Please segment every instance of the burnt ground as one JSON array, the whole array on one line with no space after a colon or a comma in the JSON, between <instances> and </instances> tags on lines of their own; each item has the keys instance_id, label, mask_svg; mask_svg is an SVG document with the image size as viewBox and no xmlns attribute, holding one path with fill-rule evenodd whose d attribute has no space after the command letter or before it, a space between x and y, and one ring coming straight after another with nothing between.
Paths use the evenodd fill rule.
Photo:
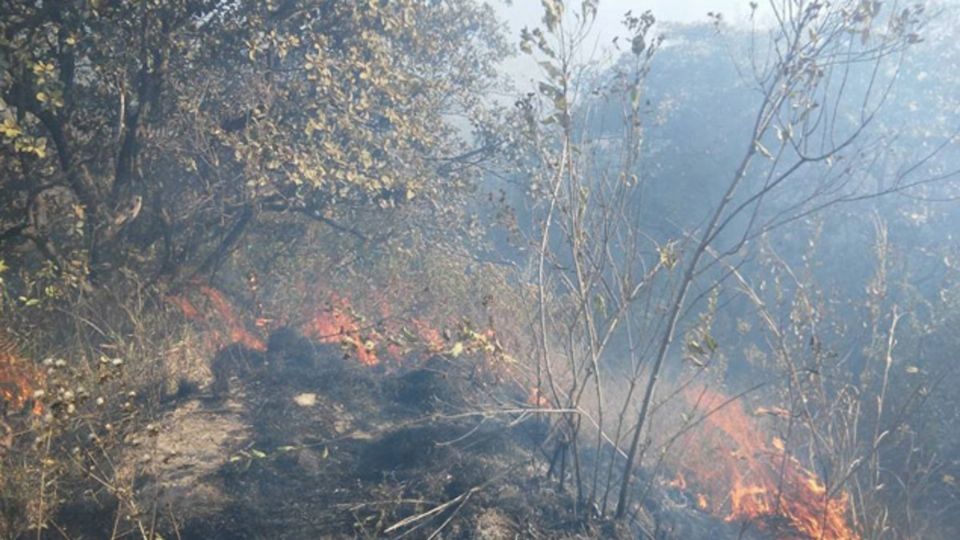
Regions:
<instances>
[{"instance_id":1,"label":"burnt ground","mask_svg":"<svg viewBox=\"0 0 960 540\"><path fill-rule=\"evenodd\" d=\"M476 412L506 410L519 404L510 402L511 392L479 378L466 359L431 358L400 374L362 366L344 359L339 348L320 345L282 355L268 355L226 371L227 378L209 386L219 392L202 391L170 401L152 431L136 435L121 466L136 480L139 509L151 514L163 539L461 538L465 539L562 538L738 538L722 522L686 509L683 501L651 492L640 518L627 527L576 519L573 497L546 476L548 461L538 445L547 430L532 416ZM109 504L101 504L102 513L65 506L59 521L72 538L103 538L113 515ZM648 519L651 513L659 516L659 525Z\"/></svg>"}]
</instances>

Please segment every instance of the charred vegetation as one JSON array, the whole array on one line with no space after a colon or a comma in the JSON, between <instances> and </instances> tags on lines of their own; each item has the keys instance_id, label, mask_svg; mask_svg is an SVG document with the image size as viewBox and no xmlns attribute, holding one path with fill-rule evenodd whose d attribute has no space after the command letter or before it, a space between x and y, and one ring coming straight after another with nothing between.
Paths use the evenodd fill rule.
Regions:
<instances>
[{"instance_id":1,"label":"charred vegetation","mask_svg":"<svg viewBox=\"0 0 960 540\"><path fill-rule=\"evenodd\" d=\"M705 20L665 21L682 3L653 0L653 11L616 13L626 0L491 2L472 0L97 1L9 1L0 6L0 418L0 540L315 538L605 538L753 540L952 540L960 537L960 375L956 329L960 307L960 175L958 82L960 9L943 2L769 0L709 13Z\"/></svg>"},{"instance_id":2,"label":"charred vegetation","mask_svg":"<svg viewBox=\"0 0 960 540\"><path fill-rule=\"evenodd\" d=\"M234 343L220 350L211 361L212 381L209 388L212 395L219 399L226 398L231 389L230 381L253 382L264 380L281 381L302 381L315 384L326 379L328 385L346 376L347 363L343 352L338 346L313 341L292 328L282 327L270 333L264 351L255 350L241 343Z\"/></svg>"}]
</instances>

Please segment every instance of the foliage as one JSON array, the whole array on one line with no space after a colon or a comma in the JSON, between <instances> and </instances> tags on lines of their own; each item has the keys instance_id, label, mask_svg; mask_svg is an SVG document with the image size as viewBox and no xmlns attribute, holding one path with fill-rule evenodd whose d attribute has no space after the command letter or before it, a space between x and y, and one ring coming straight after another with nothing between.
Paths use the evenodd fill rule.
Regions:
<instances>
[{"instance_id":1,"label":"foliage","mask_svg":"<svg viewBox=\"0 0 960 540\"><path fill-rule=\"evenodd\" d=\"M482 91L494 80L490 65L504 51L490 9L462 0L439 3L419 0L393 2L324 0L271 2L78 2L14 3L2 8L0 80L4 203L2 211L4 259L19 277L6 285L28 299L49 285L67 289L107 282L111 274L124 267L147 279L215 270L250 226L272 213L291 212L363 237L362 226L340 224L355 207L391 207L418 198L439 202L470 184L460 157L466 144L457 133L480 121ZM39 270L45 267L49 275L34 286ZM478 150L469 156L480 159L491 147Z\"/></svg>"}]
</instances>

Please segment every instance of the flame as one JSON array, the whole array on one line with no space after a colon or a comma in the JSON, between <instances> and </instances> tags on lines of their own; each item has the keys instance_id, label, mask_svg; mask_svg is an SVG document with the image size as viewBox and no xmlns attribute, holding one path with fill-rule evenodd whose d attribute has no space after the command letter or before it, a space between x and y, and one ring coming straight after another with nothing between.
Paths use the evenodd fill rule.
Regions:
<instances>
[{"instance_id":1,"label":"flame","mask_svg":"<svg viewBox=\"0 0 960 540\"><path fill-rule=\"evenodd\" d=\"M681 472L677 472L676 476L665 484L670 487L682 490L687 490L687 483L684 474Z\"/></svg>"},{"instance_id":2,"label":"flame","mask_svg":"<svg viewBox=\"0 0 960 540\"><path fill-rule=\"evenodd\" d=\"M266 344L262 339L248 331L246 325L238 315L229 300L218 290L212 287L203 285L195 289L205 298L212 308L212 312L205 317L192 301L184 295L166 295L166 301L179 309L186 319L194 321L207 321L209 345L213 349L218 349L230 343L240 343L250 349L261 351L266 351Z\"/></svg>"},{"instance_id":3,"label":"flame","mask_svg":"<svg viewBox=\"0 0 960 540\"><path fill-rule=\"evenodd\" d=\"M44 377L42 372L36 369L22 358L17 352L15 343L5 334L0 331L0 402L4 402L14 411L20 411L29 405L31 413L38 415L43 414L43 406L37 401L32 401L35 390L43 384Z\"/></svg>"},{"instance_id":4,"label":"flame","mask_svg":"<svg viewBox=\"0 0 960 540\"><path fill-rule=\"evenodd\" d=\"M746 411L740 401L728 402L729 398L716 391L701 389L686 391L685 396L690 403L698 403L699 410L712 411L687 437L696 437L696 444L689 444L688 448L701 449L684 461L682 468L686 474L679 473L676 487L684 488L689 484L696 492L697 506L728 521L747 521L771 530L779 538L803 540L859 540L858 536L847 523L849 500L845 493L831 494L823 482L797 459L787 453L784 441L777 438L768 438Z\"/></svg>"},{"instance_id":5,"label":"flame","mask_svg":"<svg viewBox=\"0 0 960 540\"><path fill-rule=\"evenodd\" d=\"M339 343L354 350L357 358L360 363L367 366L374 366L380 363L376 349L376 340L372 339L379 336L372 331L365 337L361 335L361 325L362 321L353 311L349 302L345 299L331 292L329 304L319 311L305 324L300 329L304 335L323 343Z\"/></svg>"},{"instance_id":6,"label":"flame","mask_svg":"<svg viewBox=\"0 0 960 540\"><path fill-rule=\"evenodd\" d=\"M515 363L492 328L478 331L465 322L450 321L447 327L460 326L456 341L451 348L449 334L432 323L428 308L408 306L394 309L383 290L374 290L361 305L372 305L375 312L379 312L380 319L370 323L344 296L321 287L303 285L298 288L306 300L304 309L296 313L276 313L274 318L264 317L262 307L258 303L256 312L246 319L242 317L222 292L208 285L193 284L187 292L166 296L166 301L176 308L188 319L200 323L207 338L206 345L212 352L231 343L240 343L252 349L263 351L267 348L263 339L247 330L251 328L260 333L292 320L307 320L297 326L301 334L322 343L338 343L350 352L363 366L380 366L382 356L398 362L412 356L421 358L437 354L447 354L455 357L463 353L483 354L492 373ZM529 403L534 406L546 407L550 403L543 395ZM390 287L385 288L391 292L406 290L398 284L395 291Z\"/></svg>"},{"instance_id":7,"label":"flame","mask_svg":"<svg viewBox=\"0 0 960 540\"><path fill-rule=\"evenodd\" d=\"M435 353L441 351L446 347L441 332L422 319L418 318L412 318L411 323L419 337L426 346L428 351Z\"/></svg>"},{"instance_id":8,"label":"flame","mask_svg":"<svg viewBox=\"0 0 960 540\"><path fill-rule=\"evenodd\" d=\"M338 293L319 290L316 297L327 299L314 303L323 306L308 316L308 322L300 326L300 331L306 336L324 343L339 343L353 352L360 363L367 366L381 365L381 353L385 352L388 358L398 362L405 358L419 353L434 354L447 350L442 332L424 318L399 314L405 310L395 310L383 292L375 291L372 296L380 319L376 324L369 323L354 307L352 303Z\"/></svg>"},{"instance_id":9,"label":"flame","mask_svg":"<svg viewBox=\"0 0 960 540\"><path fill-rule=\"evenodd\" d=\"M220 291L208 286L202 286L198 289L209 301L227 329L230 340L235 343L239 343L250 349L261 351L266 351L266 344L259 338L250 333L246 328L245 324L241 320L236 314L231 303L226 299Z\"/></svg>"},{"instance_id":10,"label":"flame","mask_svg":"<svg viewBox=\"0 0 960 540\"><path fill-rule=\"evenodd\" d=\"M536 408L548 408L550 405L549 399L535 386L531 386L529 390L527 401L527 404Z\"/></svg>"},{"instance_id":11,"label":"flame","mask_svg":"<svg viewBox=\"0 0 960 540\"><path fill-rule=\"evenodd\" d=\"M167 301L179 309L187 320L197 320L201 318L198 311L188 299L180 295L170 295L166 297Z\"/></svg>"},{"instance_id":12,"label":"flame","mask_svg":"<svg viewBox=\"0 0 960 540\"><path fill-rule=\"evenodd\" d=\"M251 349L262 351L266 350L266 344L262 338L250 332L248 328L264 330L281 324L290 317L267 318L262 316L253 317L249 326L222 292L208 285L196 285L191 288L194 298L199 293L210 309L204 310L198 309L200 303L191 299L186 293L166 296L166 300L188 319L203 324L207 339L207 346L213 351L232 343L239 343ZM367 366L380 365L378 349L383 342L392 341L373 328L364 328L364 318L355 311L348 300L334 293L328 293L325 302L314 302L309 305L321 304L322 307L307 315L307 322L299 326L300 332L305 336L323 343L339 343L352 351L360 363ZM410 323L424 342L432 349L438 347L440 333L421 320L413 319ZM394 343L387 343L386 349L397 360L410 351L401 348Z\"/></svg>"}]
</instances>

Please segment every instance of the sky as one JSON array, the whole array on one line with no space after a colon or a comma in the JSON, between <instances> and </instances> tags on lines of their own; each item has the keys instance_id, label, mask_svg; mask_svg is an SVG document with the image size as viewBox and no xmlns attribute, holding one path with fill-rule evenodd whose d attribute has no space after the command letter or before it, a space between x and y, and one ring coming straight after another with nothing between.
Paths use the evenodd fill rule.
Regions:
<instances>
[{"instance_id":1,"label":"sky","mask_svg":"<svg viewBox=\"0 0 960 540\"><path fill-rule=\"evenodd\" d=\"M591 53L594 61L603 62L615 57L610 44L614 37L624 34L621 23L624 14L630 10L638 14L650 9L658 21L690 23L708 22L707 12L722 12L726 21L734 22L746 20L749 13L748 0L600 0L597 18L594 24L596 51ZM540 0L490 0L508 26L508 31L512 41L516 44L521 28L541 26L543 8ZM538 69L528 57L522 56L505 60L503 70L513 78L518 85L522 86L530 81L531 76L536 77ZM579 9L579 0L567 0L566 4L572 9Z\"/></svg>"},{"instance_id":2,"label":"sky","mask_svg":"<svg viewBox=\"0 0 960 540\"><path fill-rule=\"evenodd\" d=\"M649 8L658 20L677 22L702 22L707 20L706 13L712 11L722 12L725 16L735 18L747 13L748 0L600 0L598 22L600 26L618 26L623 14L630 9L639 14ZM511 22L511 29L517 32L525 25L531 26L537 23L542 15L543 9L540 0L513 0L512 5L507 6L500 0L496 5L506 20ZM568 0L567 4L573 7L579 8L579 1Z\"/></svg>"}]
</instances>

